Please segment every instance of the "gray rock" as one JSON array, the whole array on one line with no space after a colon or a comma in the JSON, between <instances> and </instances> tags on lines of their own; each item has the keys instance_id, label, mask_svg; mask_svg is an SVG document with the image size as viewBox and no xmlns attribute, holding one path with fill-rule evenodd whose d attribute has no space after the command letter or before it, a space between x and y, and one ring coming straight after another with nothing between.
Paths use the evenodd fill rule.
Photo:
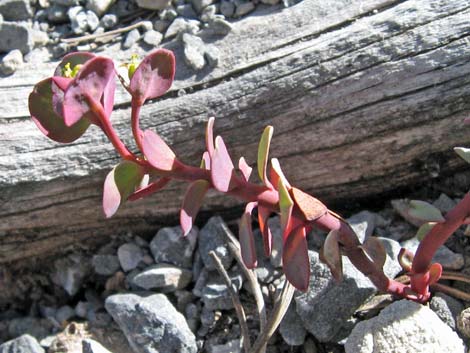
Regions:
<instances>
[{"instance_id":1,"label":"gray rock","mask_svg":"<svg viewBox=\"0 0 470 353\"><path fill-rule=\"evenodd\" d=\"M172 265L164 264L157 264L147 268L143 271L133 277L132 281L134 285L148 290L153 289L159 289L162 291L169 292L184 288L189 284L192 278L192 272Z\"/></svg>"},{"instance_id":2,"label":"gray rock","mask_svg":"<svg viewBox=\"0 0 470 353\"><path fill-rule=\"evenodd\" d=\"M229 268L233 260L233 258L227 246L227 233L233 236L233 235L221 217L216 216L209 219L205 226L200 230L198 239L199 241L199 253L205 266L209 270L215 270L216 268L212 258L208 255L210 251L214 251L220 259L225 269Z\"/></svg>"},{"instance_id":3,"label":"gray rock","mask_svg":"<svg viewBox=\"0 0 470 353\"><path fill-rule=\"evenodd\" d=\"M103 16L100 21L101 25L106 29L108 29L112 28L116 25L118 21L118 17L114 14L107 14Z\"/></svg>"},{"instance_id":4,"label":"gray rock","mask_svg":"<svg viewBox=\"0 0 470 353\"><path fill-rule=\"evenodd\" d=\"M118 324L125 335L128 341L135 353L150 353L167 352L196 353L197 349L195 337L189 328L183 315L176 310L164 294L157 294L146 297L142 297L132 294L117 294L107 298L105 305L106 309Z\"/></svg>"},{"instance_id":5,"label":"gray rock","mask_svg":"<svg viewBox=\"0 0 470 353\"><path fill-rule=\"evenodd\" d=\"M345 345L346 353L400 352L426 353L431 352L442 352L465 353L465 346L456 333L443 323L433 311L426 307L411 301L402 300L393 303L383 310L378 316L360 323L354 328Z\"/></svg>"},{"instance_id":6,"label":"gray rock","mask_svg":"<svg viewBox=\"0 0 470 353\"><path fill-rule=\"evenodd\" d=\"M103 346L98 342L94 340L87 338L89 339L84 339L82 342L82 353L111 353L110 351Z\"/></svg>"},{"instance_id":7,"label":"gray rock","mask_svg":"<svg viewBox=\"0 0 470 353\"><path fill-rule=\"evenodd\" d=\"M351 226L359 238L361 242L362 242L373 234L376 225L385 225L385 220L379 215L375 213L368 211L362 211L346 219Z\"/></svg>"},{"instance_id":8,"label":"gray rock","mask_svg":"<svg viewBox=\"0 0 470 353\"><path fill-rule=\"evenodd\" d=\"M205 51L205 45L201 38L187 33L184 33L182 37L184 48L184 57L186 64L195 70L200 70L204 67L206 62L204 57Z\"/></svg>"},{"instance_id":9,"label":"gray rock","mask_svg":"<svg viewBox=\"0 0 470 353\"><path fill-rule=\"evenodd\" d=\"M215 34L222 35L226 35L232 30L232 26L229 22L224 19L219 17L216 17L211 20L209 24L209 28L212 29Z\"/></svg>"},{"instance_id":10,"label":"gray rock","mask_svg":"<svg viewBox=\"0 0 470 353\"><path fill-rule=\"evenodd\" d=\"M221 311L217 310L214 311L209 309L205 307L203 307L200 314L200 320L202 325L205 329L212 330L215 326L222 315Z\"/></svg>"},{"instance_id":11,"label":"gray rock","mask_svg":"<svg viewBox=\"0 0 470 353\"><path fill-rule=\"evenodd\" d=\"M96 15L100 17L103 16L110 7L113 4L114 0L87 0L86 7L88 10L93 11Z\"/></svg>"},{"instance_id":12,"label":"gray rock","mask_svg":"<svg viewBox=\"0 0 470 353\"><path fill-rule=\"evenodd\" d=\"M277 216L269 218L268 223L273 238L272 243L272 249L270 259L272 265L276 268L282 267L282 249L283 245L281 229L280 222L280 218Z\"/></svg>"},{"instance_id":13,"label":"gray rock","mask_svg":"<svg viewBox=\"0 0 470 353\"><path fill-rule=\"evenodd\" d=\"M118 249L118 258L122 269L126 272L130 271L136 268L142 260L144 256L142 249L133 243L127 243L122 245ZM127 37L126 40L127 42Z\"/></svg>"},{"instance_id":14,"label":"gray rock","mask_svg":"<svg viewBox=\"0 0 470 353\"><path fill-rule=\"evenodd\" d=\"M68 321L75 316L75 311L73 308L68 305L64 305L57 310L55 317L57 321L57 322L61 324Z\"/></svg>"},{"instance_id":15,"label":"gray rock","mask_svg":"<svg viewBox=\"0 0 470 353\"><path fill-rule=\"evenodd\" d=\"M171 0L136 0L137 5L142 8L152 10L162 10L164 9L171 4Z\"/></svg>"},{"instance_id":16,"label":"gray rock","mask_svg":"<svg viewBox=\"0 0 470 353\"><path fill-rule=\"evenodd\" d=\"M44 353L45 351L39 344L37 340L33 337L26 334L6 342L0 345L0 353Z\"/></svg>"},{"instance_id":17,"label":"gray rock","mask_svg":"<svg viewBox=\"0 0 470 353\"><path fill-rule=\"evenodd\" d=\"M185 238L184 236L181 227L177 226L178 227L166 227L159 230L150 243L150 248L156 263L167 263L186 268L191 268L193 261L193 255L197 242L198 234L198 230L195 226Z\"/></svg>"},{"instance_id":18,"label":"gray rock","mask_svg":"<svg viewBox=\"0 0 470 353\"><path fill-rule=\"evenodd\" d=\"M178 18L178 14L175 9L171 6L168 7L164 9L165 10L160 11L159 16L160 20L173 21L177 16Z\"/></svg>"},{"instance_id":19,"label":"gray rock","mask_svg":"<svg viewBox=\"0 0 470 353\"><path fill-rule=\"evenodd\" d=\"M201 297L202 296L202 292L209 279L209 271L205 268L203 268L198 275L195 283L192 292L195 296Z\"/></svg>"},{"instance_id":20,"label":"gray rock","mask_svg":"<svg viewBox=\"0 0 470 353\"><path fill-rule=\"evenodd\" d=\"M314 251L309 251L311 270L309 289L306 293L298 295L295 299L297 312L301 318L305 328L321 342L338 342L346 337L352 327L350 319L358 307L378 291L370 280L354 267L347 257L343 257L343 279L342 283L336 283L326 265L320 262L318 253ZM388 255L383 271L392 279L402 270L395 260L400 249L400 245L393 240L381 238Z\"/></svg>"},{"instance_id":21,"label":"gray rock","mask_svg":"<svg viewBox=\"0 0 470 353\"><path fill-rule=\"evenodd\" d=\"M134 29L127 33L127 34L122 45L125 49L131 48L140 38L141 37L140 33L138 29Z\"/></svg>"},{"instance_id":22,"label":"gray rock","mask_svg":"<svg viewBox=\"0 0 470 353\"><path fill-rule=\"evenodd\" d=\"M214 3L216 1L214 0L191 0L191 2L195 10L199 13L206 7Z\"/></svg>"},{"instance_id":23,"label":"gray rock","mask_svg":"<svg viewBox=\"0 0 470 353\"><path fill-rule=\"evenodd\" d=\"M241 353L242 351L242 341L239 339L234 339L236 340L231 340L224 344L211 344L210 340L209 342L208 340L207 347L207 353Z\"/></svg>"},{"instance_id":24,"label":"gray rock","mask_svg":"<svg viewBox=\"0 0 470 353\"><path fill-rule=\"evenodd\" d=\"M457 203L452 199L445 194L441 193L438 199L433 202L433 205L441 211L441 212L446 213L448 212L455 207Z\"/></svg>"},{"instance_id":25,"label":"gray rock","mask_svg":"<svg viewBox=\"0 0 470 353\"><path fill-rule=\"evenodd\" d=\"M307 333L298 314L297 314L294 301L292 301L284 317L281 322L279 327L279 331L283 339L288 345L293 346L298 346L304 344Z\"/></svg>"},{"instance_id":26,"label":"gray rock","mask_svg":"<svg viewBox=\"0 0 470 353\"><path fill-rule=\"evenodd\" d=\"M171 24L168 28L164 36L165 39L170 39L182 34L185 33L196 34L199 30L200 21L194 20L189 20L182 18L176 18Z\"/></svg>"},{"instance_id":27,"label":"gray rock","mask_svg":"<svg viewBox=\"0 0 470 353\"><path fill-rule=\"evenodd\" d=\"M157 19L153 22L153 26L154 30L159 31L157 32L163 33L167 30L171 23L170 21Z\"/></svg>"},{"instance_id":28,"label":"gray rock","mask_svg":"<svg viewBox=\"0 0 470 353\"><path fill-rule=\"evenodd\" d=\"M230 293L227 287L220 276L211 276L203 289L201 298L204 303L204 307L209 310L222 310L229 309L233 308L233 303L231 299ZM239 291L242 287L243 283L243 279L241 274L232 271L228 273L235 291Z\"/></svg>"},{"instance_id":29,"label":"gray rock","mask_svg":"<svg viewBox=\"0 0 470 353\"><path fill-rule=\"evenodd\" d=\"M72 31L76 34L81 34L85 33L88 29L87 15L82 6L75 6L70 8L69 8L67 12L67 16L69 17L70 22Z\"/></svg>"},{"instance_id":30,"label":"gray rock","mask_svg":"<svg viewBox=\"0 0 470 353\"><path fill-rule=\"evenodd\" d=\"M56 4L69 7L76 6L80 3L80 0L53 0L52 2Z\"/></svg>"},{"instance_id":31,"label":"gray rock","mask_svg":"<svg viewBox=\"0 0 470 353\"><path fill-rule=\"evenodd\" d=\"M0 73L4 74L5 75L10 75L12 74L23 65L23 56L20 50L16 49L11 51L8 54L3 57L0 63Z\"/></svg>"},{"instance_id":32,"label":"gray rock","mask_svg":"<svg viewBox=\"0 0 470 353\"><path fill-rule=\"evenodd\" d=\"M47 9L47 20L52 23L56 24L63 23L67 22L69 19L67 12L68 8L60 5L55 4L48 8Z\"/></svg>"},{"instance_id":33,"label":"gray rock","mask_svg":"<svg viewBox=\"0 0 470 353\"><path fill-rule=\"evenodd\" d=\"M21 21L25 20L32 19L33 15L33 10L30 4L30 0L0 0L0 12L5 20L10 21Z\"/></svg>"},{"instance_id":34,"label":"gray rock","mask_svg":"<svg viewBox=\"0 0 470 353\"><path fill-rule=\"evenodd\" d=\"M74 255L63 259L58 259L54 264L55 270L51 277L53 282L64 289L70 296L74 296L79 290L84 280L90 272L90 267L87 259L79 255Z\"/></svg>"},{"instance_id":35,"label":"gray rock","mask_svg":"<svg viewBox=\"0 0 470 353\"><path fill-rule=\"evenodd\" d=\"M236 17L240 17L245 15L251 12L256 8L255 4L249 1L245 2L238 1L237 3L236 1L236 6L235 15Z\"/></svg>"},{"instance_id":36,"label":"gray rock","mask_svg":"<svg viewBox=\"0 0 470 353\"><path fill-rule=\"evenodd\" d=\"M457 328L459 333L464 337L468 339L470 338L470 308L466 308L465 310L461 311L462 312L458 315L457 322Z\"/></svg>"},{"instance_id":37,"label":"gray rock","mask_svg":"<svg viewBox=\"0 0 470 353\"><path fill-rule=\"evenodd\" d=\"M75 315L80 318L86 318L88 313L92 308L92 306L89 302L85 301L80 301L76 304L75 309Z\"/></svg>"},{"instance_id":38,"label":"gray rock","mask_svg":"<svg viewBox=\"0 0 470 353\"><path fill-rule=\"evenodd\" d=\"M22 317L18 318L15 318L10 321L8 325L8 334L12 337L16 337L27 334L32 336L39 340L47 336L51 333L53 326L49 319L42 319L34 317Z\"/></svg>"},{"instance_id":39,"label":"gray rock","mask_svg":"<svg viewBox=\"0 0 470 353\"><path fill-rule=\"evenodd\" d=\"M433 296L430 302L430 308L438 315L441 320L455 330L456 328L456 320L461 311L464 309L463 305L457 300L443 293L440 292Z\"/></svg>"},{"instance_id":40,"label":"gray rock","mask_svg":"<svg viewBox=\"0 0 470 353\"><path fill-rule=\"evenodd\" d=\"M120 269L120 263L118 257L114 255L94 255L92 259L92 263L95 273L106 276L111 276Z\"/></svg>"},{"instance_id":41,"label":"gray rock","mask_svg":"<svg viewBox=\"0 0 470 353\"><path fill-rule=\"evenodd\" d=\"M46 46L49 42L49 37L47 33L39 30L32 30L31 33L33 41L35 47L42 47Z\"/></svg>"},{"instance_id":42,"label":"gray rock","mask_svg":"<svg viewBox=\"0 0 470 353\"><path fill-rule=\"evenodd\" d=\"M261 0L261 3L268 5L275 5L281 2L279 1L281 0Z\"/></svg>"},{"instance_id":43,"label":"gray rock","mask_svg":"<svg viewBox=\"0 0 470 353\"><path fill-rule=\"evenodd\" d=\"M190 18L194 19L197 18L197 15L193 8L191 4L183 4L176 7L176 12L181 16L186 18Z\"/></svg>"},{"instance_id":44,"label":"gray rock","mask_svg":"<svg viewBox=\"0 0 470 353\"><path fill-rule=\"evenodd\" d=\"M90 31L95 31L98 27L100 22L99 18L96 13L90 10L89 9L86 13L87 24Z\"/></svg>"},{"instance_id":45,"label":"gray rock","mask_svg":"<svg viewBox=\"0 0 470 353\"><path fill-rule=\"evenodd\" d=\"M207 23L211 21L216 15L217 10L217 6L215 5L209 5L202 10L200 17L201 21ZM218 16L222 17L224 16L220 15Z\"/></svg>"},{"instance_id":46,"label":"gray rock","mask_svg":"<svg viewBox=\"0 0 470 353\"><path fill-rule=\"evenodd\" d=\"M215 45L209 44L205 46L205 49L204 56L209 66L213 68L217 66L219 62L220 52L218 48Z\"/></svg>"},{"instance_id":47,"label":"gray rock","mask_svg":"<svg viewBox=\"0 0 470 353\"><path fill-rule=\"evenodd\" d=\"M464 265L464 259L462 254L458 254L453 252L445 246L441 246L436 252L432 260L433 262L437 262L441 264L444 269L453 270L460 270ZM415 237L401 243L402 247L407 249L414 253L415 253L419 245L419 240Z\"/></svg>"},{"instance_id":48,"label":"gray rock","mask_svg":"<svg viewBox=\"0 0 470 353\"><path fill-rule=\"evenodd\" d=\"M4 52L6 53L16 49L19 49L23 54L27 54L32 50L34 46L34 42L31 28L28 27L26 23L19 23L4 21L0 29L0 52Z\"/></svg>"},{"instance_id":49,"label":"gray rock","mask_svg":"<svg viewBox=\"0 0 470 353\"><path fill-rule=\"evenodd\" d=\"M233 16L235 12L235 4L231 1L222 1L220 4L220 11L224 16L229 18Z\"/></svg>"}]
</instances>

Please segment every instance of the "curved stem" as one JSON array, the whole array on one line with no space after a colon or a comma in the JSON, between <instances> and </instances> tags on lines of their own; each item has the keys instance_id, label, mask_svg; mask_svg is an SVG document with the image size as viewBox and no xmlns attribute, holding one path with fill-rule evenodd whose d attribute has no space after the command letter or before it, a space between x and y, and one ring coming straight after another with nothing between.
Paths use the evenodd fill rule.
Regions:
<instances>
[{"instance_id":1,"label":"curved stem","mask_svg":"<svg viewBox=\"0 0 470 353\"><path fill-rule=\"evenodd\" d=\"M463 199L450 211L445 216L445 222L436 224L426 235L419 245L413 260L412 264L410 280L412 290L420 294L429 296L428 287L427 283L423 283L424 279L422 275L428 271L432 261L432 259L438 248L443 245L448 238L462 225L465 223L470 214L470 195L468 192Z\"/></svg>"},{"instance_id":2,"label":"curved stem","mask_svg":"<svg viewBox=\"0 0 470 353\"><path fill-rule=\"evenodd\" d=\"M140 160L133 154L121 140L116 133L109 120L102 106L98 103L89 95L85 95L86 98L91 110L98 119L100 123L99 127L100 127L111 142L116 150L120 154L123 159L130 160L142 164Z\"/></svg>"}]
</instances>

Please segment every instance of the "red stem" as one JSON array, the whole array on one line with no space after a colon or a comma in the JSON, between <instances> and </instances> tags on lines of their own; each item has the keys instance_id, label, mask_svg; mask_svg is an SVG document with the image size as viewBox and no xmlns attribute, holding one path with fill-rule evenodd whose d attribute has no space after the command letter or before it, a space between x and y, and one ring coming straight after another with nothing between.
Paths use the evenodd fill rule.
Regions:
<instances>
[{"instance_id":1,"label":"red stem","mask_svg":"<svg viewBox=\"0 0 470 353\"><path fill-rule=\"evenodd\" d=\"M419 245L413 260L410 278L412 290L418 291L420 288L423 292L423 276L428 270L434 255L440 246L442 246L449 237L462 225L466 223L466 218L470 216L470 195L468 192L463 199L450 211L445 216L445 222L436 224L426 235ZM420 294L427 294L427 284L424 289L425 293Z\"/></svg>"},{"instance_id":2,"label":"red stem","mask_svg":"<svg viewBox=\"0 0 470 353\"><path fill-rule=\"evenodd\" d=\"M125 145L120 139L116 133L109 120L101 104L97 103L90 95L85 94L85 98L86 97L91 110L98 119L100 123L99 127L101 128L123 159L130 160L142 164L142 163Z\"/></svg>"},{"instance_id":3,"label":"red stem","mask_svg":"<svg viewBox=\"0 0 470 353\"><path fill-rule=\"evenodd\" d=\"M132 132L137 145L140 151L143 152L143 143L142 141L143 137L143 133L141 129L140 130L139 121L140 112L142 105L137 100L133 98L131 102L131 118Z\"/></svg>"}]
</instances>

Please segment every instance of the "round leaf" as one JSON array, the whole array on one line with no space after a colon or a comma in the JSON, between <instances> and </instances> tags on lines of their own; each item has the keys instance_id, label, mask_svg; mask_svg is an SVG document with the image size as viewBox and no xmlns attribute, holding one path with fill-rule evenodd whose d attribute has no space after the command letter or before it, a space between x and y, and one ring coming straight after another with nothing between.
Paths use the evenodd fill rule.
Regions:
<instances>
[{"instance_id":1,"label":"round leaf","mask_svg":"<svg viewBox=\"0 0 470 353\"><path fill-rule=\"evenodd\" d=\"M70 127L66 125L62 116L58 115L54 108L52 84L53 86L52 77L37 83L29 97L29 110L33 120L41 131L43 133L48 137L57 142L66 143L72 142L79 138L86 131L90 124L89 120L85 118L80 120Z\"/></svg>"},{"instance_id":2,"label":"round leaf","mask_svg":"<svg viewBox=\"0 0 470 353\"><path fill-rule=\"evenodd\" d=\"M146 99L151 99L156 98L162 95L170 88L174 78L175 72L175 59L174 55L171 51L164 49L157 49L144 58L134 73L130 81L129 89L134 99L138 100L138 105L142 105Z\"/></svg>"},{"instance_id":3,"label":"round leaf","mask_svg":"<svg viewBox=\"0 0 470 353\"><path fill-rule=\"evenodd\" d=\"M103 204L103 209L107 218L112 217L119 207L134 191L140 184L141 181L145 174L144 172L144 168L137 164L131 161L123 161L114 168L107 176L104 183Z\"/></svg>"}]
</instances>

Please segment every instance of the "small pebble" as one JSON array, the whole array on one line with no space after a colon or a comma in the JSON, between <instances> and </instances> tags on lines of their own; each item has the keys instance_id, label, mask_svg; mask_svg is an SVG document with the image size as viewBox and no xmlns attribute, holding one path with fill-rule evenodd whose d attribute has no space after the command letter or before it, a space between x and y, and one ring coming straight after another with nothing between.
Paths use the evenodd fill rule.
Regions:
<instances>
[{"instance_id":1,"label":"small pebble","mask_svg":"<svg viewBox=\"0 0 470 353\"><path fill-rule=\"evenodd\" d=\"M171 0L136 0L137 4L140 8L142 8L150 10L162 10L169 6L171 4Z\"/></svg>"},{"instance_id":2,"label":"small pebble","mask_svg":"<svg viewBox=\"0 0 470 353\"><path fill-rule=\"evenodd\" d=\"M209 28L211 28L214 32L216 34L222 35L226 35L232 30L232 26L229 22L224 19L219 17L216 17L212 19L212 20L209 24Z\"/></svg>"},{"instance_id":3,"label":"small pebble","mask_svg":"<svg viewBox=\"0 0 470 353\"><path fill-rule=\"evenodd\" d=\"M461 312L457 319L457 326L458 332L468 339L470 338L470 308L467 308Z\"/></svg>"},{"instance_id":4,"label":"small pebble","mask_svg":"<svg viewBox=\"0 0 470 353\"><path fill-rule=\"evenodd\" d=\"M136 268L142 260L144 255L142 251L136 244L132 243L127 243L120 246L118 250L118 256L120 264L122 269L126 272L130 271Z\"/></svg>"},{"instance_id":5,"label":"small pebble","mask_svg":"<svg viewBox=\"0 0 470 353\"><path fill-rule=\"evenodd\" d=\"M220 5L220 11L224 16L229 18L233 16L235 12L235 4L231 1L222 1Z\"/></svg>"},{"instance_id":6,"label":"small pebble","mask_svg":"<svg viewBox=\"0 0 470 353\"><path fill-rule=\"evenodd\" d=\"M132 47L140 38L140 31L139 33L138 29L133 29L127 34L123 43L123 48L127 49Z\"/></svg>"},{"instance_id":7,"label":"small pebble","mask_svg":"<svg viewBox=\"0 0 470 353\"><path fill-rule=\"evenodd\" d=\"M23 65L23 56L20 50L16 49L11 51L6 55L4 56L0 63L0 72L4 75L10 75L12 74Z\"/></svg>"},{"instance_id":8,"label":"small pebble","mask_svg":"<svg viewBox=\"0 0 470 353\"><path fill-rule=\"evenodd\" d=\"M118 17L114 14L105 14L101 19L101 24L105 29L109 29L114 27L118 22Z\"/></svg>"},{"instance_id":9,"label":"small pebble","mask_svg":"<svg viewBox=\"0 0 470 353\"><path fill-rule=\"evenodd\" d=\"M250 2L240 2L236 4L235 16L238 17L240 17L245 15L251 12L255 9L255 7L254 3Z\"/></svg>"},{"instance_id":10,"label":"small pebble","mask_svg":"<svg viewBox=\"0 0 470 353\"><path fill-rule=\"evenodd\" d=\"M145 43L155 47L159 45L161 42L163 38L163 35L159 32L152 29L152 30L147 31L144 35L143 40Z\"/></svg>"}]
</instances>

